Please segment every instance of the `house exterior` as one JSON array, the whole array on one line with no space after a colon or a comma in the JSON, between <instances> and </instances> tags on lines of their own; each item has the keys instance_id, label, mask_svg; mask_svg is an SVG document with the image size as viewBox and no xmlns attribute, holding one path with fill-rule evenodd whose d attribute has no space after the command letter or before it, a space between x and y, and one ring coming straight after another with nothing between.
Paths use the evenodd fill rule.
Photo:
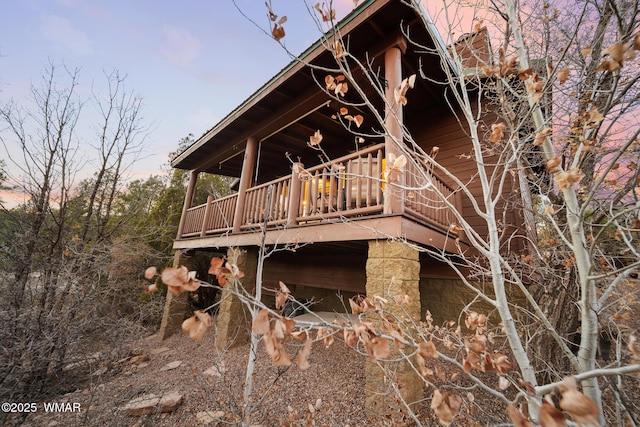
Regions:
<instances>
[{"instance_id":1,"label":"house exterior","mask_svg":"<svg viewBox=\"0 0 640 427\"><path fill-rule=\"evenodd\" d=\"M470 251L463 232L452 226L455 221L441 200L433 196L431 188L422 184L409 163L394 183L386 181L391 156L399 153L397 141L407 142L407 132L426 153L438 146L438 161L479 192L479 185L473 178L476 166L470 155L471 146L452 109L446 86L438 83L447 79L440 58L424 49L443 43L432 26L427 28L413 10L394 0L370 0L363 3L338 24L342 38L348 42L348 53L371 64L369 76L354 69L354 74L376 109L349 106L349 111L364 117L360 129L339 114L342 99L356 105L362 100L354 89L339 97L327 92L323 67L335 69L335 57L324 42L318 41L217 124L171 162L173 167L192 171L176 241L177 263L186 263L184 255L196 252L227 253L245 271L244 288L252 289L258 249L263 239L268 247L290 248L272 253L264 263L263 287L275 289L282 280L298 299L315 299L317 310L342 311L349 306L347 299L354 294L383 294L390 291L409 295L414 302L411 313L418 320L429 309L437 322L456 317L471 298L450 268L415 248L432 247L455 254L460 248ZM198 174L211 173L238 178L238 192L220 199L210 198L205 204L191 205ZM461 210L480 233L485 225L473 210L472 201L462 196L453 182L433 171L431 180L450 204ZM238 337L242 308L229 302L218 314L218 337ZM394 91L405 78L414 74L418 76L404 106L395 102ZM164 324L185 303L168 301ZM385 119L389 133L375 136L377 114ZM308 142L318 129L322 135L322 154ZM368 80L381 83L385 90L386 103L378 97ZM510 221L518 223L516 211L504 212ZM410 42L400 29L409 28Z\"/></svg>"}]
</instances>

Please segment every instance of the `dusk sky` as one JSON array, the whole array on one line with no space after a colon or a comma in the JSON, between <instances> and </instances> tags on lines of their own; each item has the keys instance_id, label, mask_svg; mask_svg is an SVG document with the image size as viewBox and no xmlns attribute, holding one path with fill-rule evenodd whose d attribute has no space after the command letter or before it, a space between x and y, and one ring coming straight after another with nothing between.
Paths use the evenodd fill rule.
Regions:
<instances>
[{"instance_id":1,"label":"dusk sky","mask_svg":"<svg viewBox=\"0 0 640 427\"><path fill-rule=\"evenodd\" d=\"M178 2L174 0L12 0L4 5L0 25L0 103L4 104L12 99L28 108L30 85L41 83L41 73L48 62L80 69L80 95L89 98L92 84L99 90L104 90L106 80L103 73L115 70L127 75L126 88L143 97L145 124L155 127L147 142L149 157L136 168L136 175L143 177L160 171L160 166L166 164L168 153L176 149L179 140L190 133L198 137L215 124L292 60L279 45L239 12L231 0L195 0ZM319 38L320 31L310 16L307 8L313 11L313 2L272 0L273 10L280 15L287 15L285 44L294 53L299 53ZM237 5L263 28L268 28L267 11L263 0L236 0ZM333 1L340 19L353 9L353 0ZM86 123L91 121L91 108L84 111ZM91 134L81 135L82 141L90 142ZM3 147L0 157L6 158Z\"/></svg>"}]
</instances>

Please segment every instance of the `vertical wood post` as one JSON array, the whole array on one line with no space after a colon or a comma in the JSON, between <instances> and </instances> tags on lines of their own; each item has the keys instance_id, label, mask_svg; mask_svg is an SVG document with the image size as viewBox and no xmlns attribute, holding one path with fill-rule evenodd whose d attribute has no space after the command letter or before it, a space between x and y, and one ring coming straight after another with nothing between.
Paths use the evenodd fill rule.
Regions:
<instances>
[{"instance_id":1,"label":"vertical wood post","mask_svg":"<svg viewBox=\"0 0 640 427\"><path fill-rule=\"evenodd\" d=\"M215 196L209 195L207 199L204 215L201 232L201 237L204 237L206 235L208 219L211 214L212 205L214 200L215 200Z\"/></svg>"},{"instance_id":2,"label":"vertical wood post","mask_svg":"<svg viewBox=\"0 0 640 427\"><path fill-rule=\"evenodd\" d=\"M402 105L395 101L394 89L399 88L402 81L402 66L401 61L403 52L407 45L402 43L404 39L399 38L399 43L387 49L384 54L385 70L385 78L387 86L385 92L386 103L385 112L385 123L387 130L385 137L385 148L386 158L389 159L389 154L392 153L397 156L400 155L399 144L403 144L403 117ZM398 174L398 182L393 184L387 183L384 190L384 214L397 214L404 212L404 192L401 187L405 185L405 179L404 174ZM387 167L391 166L387 160Z\"/></svg>"},{"instance_id":3,"label":"vertical wood post","mask_svg":"<svg viewBox=\"0 0 640 427\"><path fill-rule=\"evenodd\" d=\"M287 225L290 226L296 225L297 218L299 211L300 201L300 197L302 185L299 172L305 167L302 163L298 162L293 164L291 178L291 182L289 190L289 198L287 218Z\"/></svg>"},{"instance_id":4,"label":"vertical wood post","mask_svg":"<svg viewBox=\"0 0 640 427\"><path fill-rule=\"evenodd\" d=\"M245 149L237 199L233 222L233 232L239 232L241 228L245 202L246 192L250 185L253 177L253 170L255 166L257 155L258 143L255 137L249 137L247 140Z\"/></svg>"},{"instance_id":5,"label":"vertical wood post","mask_svg":"<svg viewBox=\"0 0 640 427\"><path fill-rule=\"evenodd\" d=\"M184 202L181 216L178 228L176 239L181 239L183 231L186 220L187 214L188 209L190 209L193 201L193 197L198 176L198 172L193 169L190 173L190 177Z\"/></svg>"},{"instance_id":6,"label":"vertical wood post","mask_svg":"<svg viewBox=\"0 0 640 427\"><path fill-rule=\"evenodd\" d=\"M458 212L462 213L463 206L462 199L462 192L460 189L456 189L455 192L454 206ZM459 229L457 233L460 240L464 240L464 235L465 237L464 231L461 226Z\"/></svg>"}]
</instances>

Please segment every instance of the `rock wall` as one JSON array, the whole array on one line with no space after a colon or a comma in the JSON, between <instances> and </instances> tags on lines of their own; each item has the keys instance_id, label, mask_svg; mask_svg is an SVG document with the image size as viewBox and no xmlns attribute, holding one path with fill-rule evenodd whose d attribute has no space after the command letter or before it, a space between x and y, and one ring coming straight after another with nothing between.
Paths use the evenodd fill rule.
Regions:
<instances>
[{"instance_id":1,"label":"rock wall","mask_svg":"<svg viewBox=\"0 0 640 427\"><path fill-rule=\"evenodd\" d=\"M486 302L478 299L476 293L465 286L461 279L455 278L427 277L421 277L420 282L420 296L423 319L427 309L431 312L433 319L435 325L441 325L451 320L457 321L460 320L464 326L464 315L460 315L466 306L468 310L475 311L487 315L490 322L494 319L496 324L499 320L496 316L491 316L495 308ZM517 301L526 304L526 302L517 289L512 289L507 291L512 295L512 301ZM484 290L489 297L493 297L494 293L490 283L484 284L475 284ZM473 304L467 307L474 299Z\"/></svg>"}]
</instances>

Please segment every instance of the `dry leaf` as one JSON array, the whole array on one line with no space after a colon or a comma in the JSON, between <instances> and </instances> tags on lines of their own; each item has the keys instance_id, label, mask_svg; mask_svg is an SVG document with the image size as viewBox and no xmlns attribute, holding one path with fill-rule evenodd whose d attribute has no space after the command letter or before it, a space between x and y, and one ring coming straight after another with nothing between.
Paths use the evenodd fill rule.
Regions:
<instances>
[{"instance_id":1,"label":"dry leaf","mask_svg":"<svg viewBox=\"0 0 640 427\"><path fill-rule=\"evenodd\" d=\"M560 401L560 408L567 412L578 423L586 425L599 425L598 421L599 411L597 404L577 390L577 383L574 376L568 376L563 379L562 383L559 384L558 388L562 395Z\"/></svg>"},{"instance_id":2,"label":"dry leaf","mask_svg":"<svg viewBox=\"0 0 640 427\"><path fill-rule=\"evenodd\" d=\"M440 424L446 426L450 424L452 420L459 410L462 402L462 398L455 394L446 391L442 393L436 388L430 406L438 418Z\"/></svg>"},{"instance_id":3,"label":"dry leaf","mask_svg":"<svg viewBox=\"0 0 640 427\"><path fill-rule=\"evenodd\" d=\"M311 353L312 341L311 337L308 334L302 349L296 357L296 363L299 370L307 370L310 366L308 359Z\"/></svg>"},{"instance_id":4,"label":"dry leaf","mask_svg":"<svg viewBox=\"0 0 640 427\"><path fill-rule=\"evenodd\" d=\"M151 279L157 275L157 268L154 266L150 266L152 267L148 267L145 271L144 277L149 280Z\"/></svg>"},{"instance_id":5,"label":"dry leaf","mask_svg":"<svg viewBox=\"0 0 640 427\"><path fill-rule=\"evenodd\" d=\"M265 350L269 356L273 359L278 357L278 351L276 348L276 342L274 338L272 337L270 333L265 333L263 336L263 341L265 346Z\"/></svg>"},{"instance_id":6,"label":"dry leaf","mask_svg":"<svg viewBox=\"0 0 640 427\"><path fill-rule=\"evenodd\" d=\"M273 28L272 31L272 35L275 40L278 41L285 37L285 32L284 28L276 23Z\"/></svg>"},{"instance_id":7,"label":"dry leaf","mask_svg":"<svg viewBox=\"0 0 640 427\"><path fill-rule=\"evenodd\" d=\"M587 113L589 120L590 123L599 124L604 120L604 116L598 111L598 107L595 107Z\"/></svg>"},{"instance_id":8,"label":"dry leaf","mask_svg":"<svg viewBox=\"0 0 640 427\"><path fill-rule=\"evenodd\" d=\"M215 275L219 285L223 287L225 286L227 280L225 275L228 271L224 266L223 267L225 260L217 257L212 257L210 263L210 267L208 273L212 275Z\"/></svg>"},{"instance_id":9,"label":"dry leaf","mask_svg":"<svg viewBox=\"0 0 640 427\"><path fill-rule=\"evenodd\" d=\"M554 180L560 189L563 190L567 189L574 183L578 182L584 178L584 174L578 168L574 168L568 171L558 173L554 176Z\"/></svg>"},{"instance_id":10,"label":"dry leaf","mask_svg":"<svg viewBox=\"0 0 640 427\"><path fill-rule=\"evenodd\" d=\"M361 305L355 302L354 297L353 297L349 299L349 303L352 311L352 314L356 314L355 315L363 313L364 311Z\"/></svg>"},{"instance_id":11,"label":"dry leaf","mask_svg":"<svg viewBox=\"0 0 640 427\"><path fill-rule=\"evenodd\" d=\"M265 4L268 10L269 15L269 19L274 22L276 21L277 17L277 16L273 11L271 7L270 3L269 3L265 1Z\"/></svg>"},{"instance_id":12,"label":"dry leaf","mask_svg":"<svg viewBox=\"0 0 640 427\"><path fill-rule=\"evenodd\" d=\"M336 14L335 9L328 7L323 1L322 5L322 7L320 3L316 3L314 7L318 12L321 16L323 22L328 22L336 19ZM324 6L326 6L326 10L322 10Z\"/></svg>"},{"instance_id":13,"label":"dry leaf","mask_svg":"<svg viewBox=\"0 0 640 427\"><path fill-rule=\"evenodd\" d=\"M387 156L387 169L384 173L384 180L390 182L398 182L400 177L404 172L407 161L406 157L403 155L397 156L391 152Z\"/></svg>"},{"instance_id":14,"label":"dry leaf","mask_svg":"<svg viewBox=\"0 0 640 427\"><path fill-rule=\"evenodd\" d=\"M200 286L201 282L195 278L196 274L196 271L190 271L184 266L177 268L170 267L163 270L161 276L162 280L168 287L171 292L176 295L184 291L196 291Z\"/></svg>"},{"instance_id":15,"label":"dry leaf","mask_svg":"<svg viewBox=\"0 0 640 427\"><path fill-rule=\"evenodd\" d=\"M567 68L563 68L563 69L559 71L557 76L559 84L560 83L561 84L565 83L568 79L570 75L570 70Z\"/></svg>"},{"instance_id":16,"label":"dry leaf","mask_svg":"<svg viewBox=\"0 0 640 427\"><path fill-rule=\"evenodd\" d=\"M352 330L346 328L344 329L343 330L343 337L345 342L348 346L353 347L356 345L357 341L357 337L356 333Z\"/></svg>"},{"instance_id":17,"label":"dry leaf","mask_svg":"<svg viewBox=\"0 0 640 427\"><path fill-rule=\"evenodd\" d=\"M565 417L563 413L555 407L550 398L548 394L543 399L539 414L539 420L541 427L560 427L565 426Z\"/></svg>"},{"instance_id":18,"label":"dry leaf","mask_svg":"<svg viewBox=\"0 0 640 427\"><path fill-rule=\"evenodd\" d=\"M331 91L335 90L337 84L335 78L331 75L326 75L325 78L325 85L327 90Z\"/></svg>"},{"instance_id":19,"label":"dry leaf","mask_svg":"<svg viewBox=\"0 0 640 427\"><path fill-rule=\"evenodd\" d=\"M290 291L286 285L281 281L279 281L279 285L280 289L276 294L275 299L276 309L281 309L284 305L290 293Z\"/></svg>"},{"instance_id":20,"label":"dry leaf","mask_svg":"<svg viewBox=\"0 0 640 427\"><path fill-rule=\"evenodd\" d=\"M465 320L465 324L467 328L473 331L479 328L482 332L486 327L487 318L486 315L472 311L467 314Z\"/></svg>"},{"instance_id":21,"label":"dry leaf","mask_svg":"<svg viewBox=\"0 0 640 427\"><path fill-rule=\"evenodd\" d=\"M347 56L348 54L341 40L337 40L333 45L336 59L341 59Z\"/></svg>"},{"instance_id":22,"label":"dry leaf","mask_svg":"<svg viewBox=\"0 0 640 427\"><path fill-rule=\"evenodd\" d=\"M323 137L319 129L314 133L314 135L310 136L310 138L308 144L311 146L315 146L321 143Z\"/></svg>"},{"instance_id":23,"label":"dry leaf","mask_svg":"<svg viewBox=\"0 0 640 427\"><path fill-rule=\"evenodd\" d=\"M492 355L491 357L487 357L487 361L491 362L493 366L493 370L494 370L500 373L506 373L512 370L512 365L507 356L497 353L499 354Z\"/></svg>"},{"instance_id":24,"label":"dry leaf","mask_svg":"<svg viewBox=\"0 0 640 427\"><path fill-rule=\"evenodd\" d=\"M343 98L348 90L348 86L346 82L339 82L341 83L337 83L336 88L335 86L334 92L336 96L343 96Z\"/></svg>"},{"instance_id":25,"label":"dry leaf","mask_svg":"<svg viewBox=\"0 0 640 427\"><path fill-rule=\"evenodd\" d=\"M394 300L397 305L411 305L412 301L411 297L409 295L405 294L406 295L398 296L394 296Z\"/></svg>"},{"instance_id":26,"label":"dry leaf","mask_svg":"<svg viewBox=\"0 0 640 427\"><path fill-rule=\"evenodd\" d=\"M252 332L258 334L266 334L270 331L270 327L269 312L267 309L262 309L258 311L258 312L254 320L252 327Z\"/></svg>"},{"instance_id":27,"label":"dry leaf","mask_svg":"<svg viewBox=\"0 0 640 427\"><path fill-rule=\"evenodd\" d=\"M495 124L491 124L491 133L489 139L490 142L495 144L502 140L504 136L504 130L506 126L504 123L499 123Z\"/></svg>"},{"instance_id":28,"label":"dry leaf","mask_svg":"<svg viewBox=\"0 0 640 427\"><path fill-rule=\"evenodd\" d=\"M544 86L545 86L544 81L541 80L538 75L534 73L527 78L525 86L528 92L531 96L534 103L538 102L542 99Z\"/></svg>"},{"instance_id":29,"label":"dry leaf","mask_svg":"<svg viewBox=\"0 0 640 427\"><path fill-rule=\"evenodd\" d=\"M370 344L371 352L373 359L377 360L389 358L390 354L390 350L389 341L385 338L379 337L375 337L370 340Z\"/></svg>"},{"instance_id":30,"label":"dry leaf","mask_svg":"<svg viewBox=\"0 0 640 427\"><path fill-rule=\"evenodd\" d=\"M238 269L240 268L235 264L227 262L225 265L225 269L226 273L231 275L233 278L238 279L244 277L244 273Z\"/></svg>"},{"instance_id":31,"label":"dry leaf","mask_svg":"<svg viewBox=\"0 0 640 427\"><path fill-rule=\"evenodd\" d=\"M195 311L193 316L185 320L182 324L182 330L186 333L193 339L197 341L201 340L204 334L208 328L212 326L212 321L211 316L207 313L198 310Z\"/></svg>"},{"instance_id":32,"label":"dry leaf","mask_svg":"<svg viewBox=\"0 0 640 427\"><path fill-rule=\"evenodd\" d=\"M434 358L438 358L439 356L436 347L432 341L424 341L419 343L418 354L425 359Z\"/></svg>"},{"instance_id":33,"label":"dry leaf","mask_svg":"<svg viewBox=\"0 0 640 427\"><path fill-rule=\"evenodd\" d=\"M335 339L333 334L326 335L323 341L325 348L329 348L334 342L334 338Z\"/></svg>"},{"instance_id":34,"label":"dry leaf","mask_svg":"<svg viewBox=\"0 0 640 427\"><path fill-rule=\"evenodd\" d=\"M150 285L144 290L145 293L149 293L154 292L158 290L157 285L154 283Z\"/></svg>"},{"instance_id":35,"label":"dry leaf","mask_svg":"<svg viewBox=\"0 0 640 427\"><path fill-rule=\"evenodd\" d=\"M351 120L355 123L358 128L362 125L363 121L363 116L361 115L357 115L353 117L352 118Z\"/></svg>"},{"instance_id":36,"label":"dry leaf","mask_svg":"<svg viewBox=\"0 0 640 427\"><path fill-rule=\"evenodd\" d=\"M535 138L533 144L535 146L542 146L545 140L548 136L552 134L552 129L548 127L536 133Z\"/></svg>"},{"instance_id":37,"label":"dry leaf","mask_svg":"<svg viewBox=\"0 0 640 427\"><path fill-rule=\"evenodd\" d=\"M291 365L292 364L292 360L291 358L281 345L280 346L277 350L277 356L274 361L273 357L272 360L274 362L274 366L281 367L286 367Z\"/></svg>"},{"instance_id":38,"label":"dry leaf","mask_svg":"<svg viewBox=\"0 0 640 427\"><path fill-rule=\"evenodd\" d=\"M560 171L560 166L562 161L559 155L556 154L554 157L546 162L546 169L548 173L552 174Z\"/></svg>"},{"instance_id":39,"label":"dry leaf","mask_svg":"<svg viewBox=\"0 0 640 427\"><path fill-rule=\"evenodd\" d=\"M415 83L416 75L414 74L409 77L405 79L404 78L399 87L394 89L394 96L395 100L398 104L405 105L407 104L406 94L409 88L413 88Z\"/></svg>"}]
</instances>

